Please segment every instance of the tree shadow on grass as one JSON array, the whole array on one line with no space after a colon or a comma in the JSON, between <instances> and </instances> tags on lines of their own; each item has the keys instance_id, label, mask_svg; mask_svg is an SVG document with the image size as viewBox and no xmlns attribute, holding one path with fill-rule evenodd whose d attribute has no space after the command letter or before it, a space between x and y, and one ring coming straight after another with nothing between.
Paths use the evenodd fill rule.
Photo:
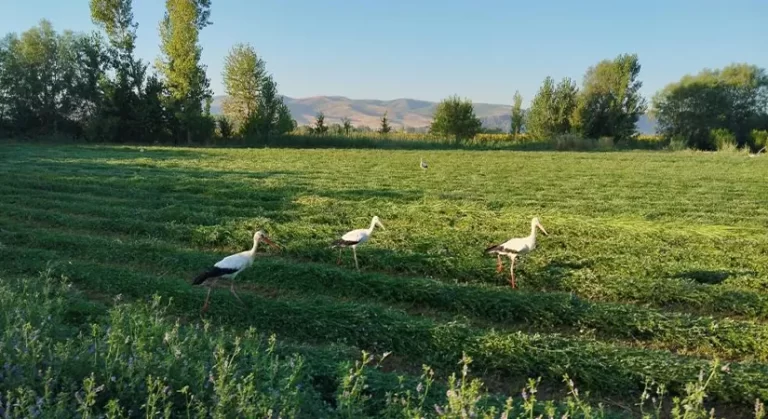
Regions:
<instances>
[{"instance_id":1,"label":"tree shadow on grass","mask_svg":"<svg viewBox=\"0 0 768 419\"><path fill-rule=\"evenodd\" d=\"M721 283L733 276L747 275L754 276L757 272L749 271L739 271L717 270L691 270L676 274L673 278L682 279L689 279L701 284L708 284L713 285Z\"/></svg>"},{"instance_id":2,"label":"tree shadow on grass","mask_svg":"<svg viewBox=\"0 0 768 419\"><path fill-rule=\"evenodd\" d=\"M593 267L593 262L588 260L575 260L555 259L550 261L541 269L537 270L534 274L536 284L540 287L549 290L564 290L564 280L575 272L583 269L587 269Z\"/></svg>"},{"instance_id":3,"label":"tree shadow on grass","mask_svg":"<svg viewBox=\"0 0 768 419\"><path fill-rule=\"evenodd\" d=\"M54 146L53 147L20 145L10 145L5 149L11 151L9 154L32 160L38 160L44 158L59 158L65 156L69 158L80 160L127 159L133 159L148 158L158 160L195 160L209 157L210 154L198 149L190 148L162 148L147 146L94 145L87 144ZM17 150L13 151L13 146L17 146Z\"/></svg>"},{"instance_id":4,"label":"tree shadow on grass","mask_svg":"<svg viewBox=\"0 0 768 419\"><path fill-rule=\"evenodd\" d=\"M305 193L308 183L301 171L256 171L250 172L171 167L159 167L145 168L129 163L116 165L85 160L58 161L42 158L20 167L16 172L18 192L32 188L42 198L58 201L70 201L67 196L84 205L97 205L102 201L105 207L117 207L115 213L124 213L133 209L146 210L160 210L175 207L179 215L178 219L150 216L155 221L186 223L191 219L221 220L225 221L238 213L247 218L250 214L267 214L284 216L294 213L296 196ZM281 177L285 180L262 185L259 180ZM56 194L46 198L47 193Z\"/></svg>"}]
</instances>

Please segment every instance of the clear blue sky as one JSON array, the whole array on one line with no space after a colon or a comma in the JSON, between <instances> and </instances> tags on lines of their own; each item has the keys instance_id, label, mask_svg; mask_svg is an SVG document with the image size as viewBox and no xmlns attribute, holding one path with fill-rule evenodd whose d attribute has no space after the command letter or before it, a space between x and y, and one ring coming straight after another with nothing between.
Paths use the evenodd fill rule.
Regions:
<instances>
[{"instance_id":1,"label":"clear blue sky","mask_svg":"<svg viewBox=\"0 0 768 419\"><path fill-rule=\"evenodd\" d=\"M706 67L715 68L734 62L747 62L768 68L768 0L648 0L634 3L611 0L472 1L460 0L319 1L315 0L272 1L212 0L212 24L201 33L204 60L216 94L222 94L221 73L223 59L230 47L237 42L250 42L266 61L268 70L275 75L281 93L293 97L339 95L361 99L391 99L405 97L436 101L454 93L477 102L509 103L516 88L521 91L527 104L545 76L581 78L587 66L625 52L639 54L642 67L643 93L649 96L667 83ZM92 31L87 0L0 0L0 32L21 32L46 17L58 30ZM159 54L157 28L164 11L164 0L134 0L134 15L139 24L137 54L152 63Z\"/></svg>"}]
</instances>

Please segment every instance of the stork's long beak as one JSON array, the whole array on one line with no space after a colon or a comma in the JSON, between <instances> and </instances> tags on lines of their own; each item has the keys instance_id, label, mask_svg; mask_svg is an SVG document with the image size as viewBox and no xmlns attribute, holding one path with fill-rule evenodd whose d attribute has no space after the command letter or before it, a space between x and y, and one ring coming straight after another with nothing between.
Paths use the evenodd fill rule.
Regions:
<instances>
[{"instance_id":1,"label":"stork's long beak","mask_svg":"<svg viewBox=\"0 0 768 419\"><path fill-rule=\"evenodd\" d=\"M384 226L379 222L377 222L377 224L381 229L386 230Z\"/></svg>"},{"instance_id":2,"label":"stork's long beak","mask_svg":"<svg viewBox=\"0 0 768 419\"><path fill-rule=\"evenodd\" d=\"M264 236L262 236L261 239L267 244L276 249L279 249L279 246L273 242L268 238Z\"/></svg>"},{"instance_id":3,"label":"stork's long beak","mask_svg":"<svg viewBox=\"0 0 768 419\"><path fill-rule=\"evenodd\" d=\"M541 224L537 224L537 227L541 230L544 235L548 235L548 234L544 228Z\"/></svg>"}]
</instances>

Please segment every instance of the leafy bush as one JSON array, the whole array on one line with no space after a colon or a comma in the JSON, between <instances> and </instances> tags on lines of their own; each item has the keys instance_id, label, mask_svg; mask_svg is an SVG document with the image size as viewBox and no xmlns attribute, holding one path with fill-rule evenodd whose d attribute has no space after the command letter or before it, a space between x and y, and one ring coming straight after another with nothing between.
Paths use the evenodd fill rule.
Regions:
<instances>
[{"instance_id":1,"label":"leafy bush","mask_svg":"<svg viewBox=\"0 0 768 419\"><path fill-rule=\"evenodd\" d=\"M739 146L743 146L747 142L751 130L764 128L763 124L767 117L766 96L761 93L768 87L768 78L764 69L753 65L735 63L720 69L706 69L694 75L683 76L679 81L668 85L654 96L653 103L654 112L660 131L669 137L680 135L686 138L688 147L707 150L720 149L713 141L712 131L727 128L732 131ZM731 145L726 145L726 149L732 149Z\"/></svg>"},{"instance_id":2,"label":"leafy bush","mask_svg":"<svg viewBox=\"0 0 768 419\"><path fill-rule=\"evenodd\" d=\"M217 125L217 133L219 137L223 139L227 139L231 138L234 132L234 128L232 123L230 121L226 116L221 116L216 119Z\"/></svg>"},{"instance_id":3,"label":"leafy bush","mask_svg":"<svg viewBox=\"0 0 768 419\"><path fill-rule=\"evenodd\" d=\"M597 149L597 142L594 140L585 138L577 134L569 133L554 136L552 140L555 149L559 151L587 151Z\"/></svg>"},{"instance_id":4,"label":"leafy bush","mask_svg":"<svg viewBox=\"0 0 768 419\"><path fill-rule=\"evenodd\" d=\"M680 135L676 135L671 138L667 149L671 151L680 151L688 149L688 143L684 137Z\"/></svg>"},{"instance_id":5,"label":"leafy bush","mask_svg":"<svg viewBox=\"0 0 768 419\"><path fill-rule=\"evenodd\" d=\"M751 130L751 139L755 147L760 148L768 146L768 130Z\"/></svg>"},{"instance_id":6,"label":"leafy bush","mask_svg":"<svg viewBox=\"0 0 768 419\"><path fill-rule=\"evenodd\" d=\"M360 418L467 417L502 418L545 414L549 417L612 417L611 413L582 396L569 376L563 376L568 395L561 401L537 399L540 380L528 380L518 398L497 396L488 392L482 381L469 375L470 357L462 355L460 374L452 373L445 383L436 381L435 371L424 365L419 380L401 376L396 383L386 384L378 370L389 353L379 357L363 352L361 361L338 364L339 373L332 403L323 402L310 374L311 366L299 355L286 356L274 336L264 339L251 329L239 334L207 324L184 324L169 320L158 296L148 304L123 302L118 298L103 319L99 314L102 308L81 298L65 280L55 278L48 270L37 280L3 281L0 285L0 323L3 327L0 336L0 413L5 417L198 417L323 417ZM647 384L641 400L641 409L651 404L650 417L688 417L705 413L706 389L728 371L728 365L720 369L715 362L707 375L702 369L698 382L687 383L682 398L673 399L671 408L664 407L665 386L656 386L657 402L651 403L652 387ZM754 415L760 419L764 413L763 405L757 400ZM88 326L78 328L76 319L92 319Z\"/></svg>"},{"instance_id":7,"label":"leafy bush","mask_svg":"<svg viewBox=\"0 0 768 419\"><path fill-rule=\"evenodd\" d=\"M135 416L137 409L145 412L147 417L188 415L193 412L195 416L233 417L239 414L263 417L271 413L293 418L313 402L309 387L299 385L306 379L301 356L281 357L276 354L274 337L266 342L252 330L239 335L205 326L182 326L166 319L158 296L149 304L130 305L118 302L103 322L94 323L79 332L66 324L66 318L72 315L71 302L78 302L66 282L45 275L38 281L22 280L16 289L6 284L0 287L0 303L4 309L0 315L3 333L0 337L0 360L4 366L0 383L6 417L34 416L45 413L51 417L70 417L76 412L87 418L106 413L113 417Z\"/></svg>"},{"instance_id":8,"label":"leafy bush","mask_svg":"<svg viewBox=\"0 0 768 419\"><path fill-rule=\"evenodd\" d=\"M433 120L430 126L430 133L454 137L456 142L467 139L470 139L480 132L482 125L481 121L476 117L473 105L471 101L467 99L463 100L456 96L451 96L438 104L433 116Z\"/></svg>"},{"instance_id":9,"label":"leafy bush","mask_svg":"<svg viewBox=\"0 0 768 419\"><path fill-rule=\"evenodd\" d=\"M718 128L720 129L714 129L710 131L710 135L712 140L712 143L716 149L716 150L726 152L735 152L737 149L737 144L735 135L730 131L726 129Z\"/></svg>"},{"instance_id":10,"label":"leafy bush","mask_svg":"<svg viewBox=\"0 0 768 419\"><path fill-rule=\"evenodd\" d=\"M603 136L605 137L600 137L597 142L597 148L601 150L611 150L615 148L615 145L614 138L612 137Z\"/></svg>"}]
</instances>

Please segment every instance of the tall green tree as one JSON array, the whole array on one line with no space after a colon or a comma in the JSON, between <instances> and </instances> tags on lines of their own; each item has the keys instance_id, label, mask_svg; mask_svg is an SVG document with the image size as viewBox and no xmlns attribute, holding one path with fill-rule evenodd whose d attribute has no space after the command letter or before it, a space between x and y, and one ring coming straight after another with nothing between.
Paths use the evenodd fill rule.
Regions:
<instances>
[{"instance_id":1,"label":"tall green tree","mask_svg":"<svg viewBox=\"0 0 768 419\"><path fill-rule=\"evenodd\" d=\"M147 75L148 64L134 56L137 24L133 19L132 0L90 0L91 21L103 30L107 37L110 47L107 52L108 61L112 76L106 78L102 84L103 96L98 111L98 116L90 123L90 135L100 140L152 142L163 139L166 119L165 111L159 96L164 92L155 79L149 82Z\"/></svg>"},{"instance_id":2,"label":"tall green tree","mask_svg":"<svg viewBox=\"0 0 768 419\"><path fill-rule=\"evenodd\" d=\"M212 95L204 66L200 64L201 48L199 44L199 32L210 24L210 0L166 0L166 12L160 26L160 33L162 58L158 63L158 69L163 76L168 92L168 105L179 123L178 130L185 134L187 142L191 143L194 136L201 136L208 134L205 129L209 124L212 129L213 124L203 120L203 102Z\"/></svg>"},{"instance_id":3,"label":"tall green tree","mask_svg":"<svg viewBox=\"0 0 768 419\"><path fill-rule=\"evenodd\" d=\"M328 126L324 122L325 116L323 112L320 112L316 115L314 127L312 129L313 134L324 135L328 130Z\"/></svg>"},{"instance_id":4,"label":"tall green tree","mask_svg":"<svg viewBox=\"0 0 768 419\"><path fill-rule=\"evenodd\" d=\"M275 129L276 129L277 134L283 134L291 132L297 128L297 122L293 119L288 107L281 98L278 108L277 113L277 120Z\"/></svg>"},{"instance_id":5,"label":"tall green tree","mask_svg":"<svg viewBox=\"0 0 768 419\"><path fill-rule=\"evenodd\" d=\"M566 133L574 131L576 111L578 106L579 90L575 81L566 77L558 84L555 90L553 103L555 114L554 126L556 133Z\"/></svg>"},{"instance_id":6,"label":"tall green tree","mask_svg":"<svg viewBox=\"0 0 768 419\"><path fill-rule=\"evenodd\" d=\"M750 132L754 129L768 129L768 76L765 69L753 65L743 64L733 64L717 70L704 70L695 75L686 75L679 81L668 85L653 97L653 114L657 118L660 131L668 137L682 137L690 147L705 149L715 149L715 143L711 133L720 129L727 130L734 134L739 145L749 144L751 140Z\"/></svg>"},{"instance_id":7,"label":"tall green tree","mask_svg":"<svg viewBox=\"0 0 768 419\"><path fill-rule=\"evenodd\" d=\"M555 90L554 79L548 76L543 82L537 93L534 97L525 120L527 131L536 138L547 138L555 134L554 111L553 113Z\"/></svg>"},{"instance_id":8,"label":"tall green tree","mask_svg":"<svg viewBox=\"0 0 768 419\"><path fill-rule=\"evenodd\" d=\"M482 129L482 122L475 116L473 103L469 99L463 100L455 95L441 101L437 106L429 129L432 133L452 136L456 142L466 139L473 138Z\"/></svg>"},{"instance_id":9,"label":"tall green tree","mask_svg":"<svg viewBox=\"0 0 768 419\"><path fill-rule=\"evenodd\" d=\"M277 85L272 76L267 73L266 64L257 54L254 48L248 44L237 44L230 51L225 61L223 75L227 96L223 105L224 114L239 125L241 134L250 136L263 137L283 134L290 131L294 128L294 122L283 99L278 93Z\"/></svg>"},{"instance_id":10,"label":"tall green tree","mask_svg":"<svg viewBox=\"0 0 768 419\"><path fill-rule=\"evenodd\" d=\"M523 126L524 122L524 116L522 108L522 97L518 91L516 91L513 98L513 104L511 112L511 134L515 136L519 135L522 131Z\"/></svg>"},{"instance_id":11,"label":"tall green tree","mask_svg":"<svg viewBox=\"0 0 768 419\"><path fill-rule=\"evenodd\" d=\"M134 17L132 9L132 0L90 0L89 4L92 21L103 30L107 34L110 44L127 60L132 60L135 47L136 35L138 24L134 22Z\"/></svg>"},{"instance_id":12,"label":"tall green tree","mask_svg":"<svg viewBox=\"0 0 768 419\"><path fill-rule=\"evenodd\" d=\"M386 110L380 121L380 124L379 133L384 134L391 132L392 128L387 117L387 113Z\"/></svg>"},{"instance_id":13,"label":"tall green tree","mask_svg":"<svg viewBox=\"0 0 768 419\"><path fill-rule=\"evenodd\" d=\"M32 134L79 134L79 122L87 108L87 100L93 97L93 92L88 89L89 82L98 76L87 73L92 62L86 58L99 48L94 39L68 31L58 34L49 21L43 20L38 25L24 32L20 35L10 34L4 38L0 46L0 107L6 125L14 132Z\"/></svg>"},{"instance_id":14,"label":"tall green tree","mask_svg":"<svg viewBox=\"0 0 768 419\"><path fill-rule=\"evenodd\" d=\"M525 121L526 130L537 138L547 138L557 135L573 131L574 116L578 101L578 89L574 81L566 77L556 86L552 77L547 77L540 88L533 100Z\"/></svg>"},{"instance_id":15,"label":"tall green tree","mask_svg":"<svg viewBox=\"0 0 768 419\"><path fill-rule=\"evenodd\" d=\"M344 117L342 119L342 128L345 135L349 135L352 129L351 119Z\"/></svg>"},{"instance_id":16,"label":"tall green tree","mask_svg":"<svg viewBox=\"0 0 768 419\"><path fill-rule=\"evenodd\" d=\"M229 52L225 60L223 72L223 79L227 97L225 98L222 108L224 114L236 124L241 124L253 117L257 110L260 93L267 77L266 64L257 54L254 48L248 44L236 44Z\"/></svg>"},{"instance_id":17,"label":"tall green tree","mask_svg":"<svg viewBox=\"0 0 768 419\"><path fill-rule=\"evenodd\" d=\"M588 69L584 77L577 114L577 122L582 133L589 138L598 138L604 136L612 137L617 140L627 139L635 135L637 131L636 126L638 119L647 109L646 100L639 94L642 83L638 78L641 67L637 55L622 54L612 60L603 60L596 65Z\"/></svg>"}]
</instances>

